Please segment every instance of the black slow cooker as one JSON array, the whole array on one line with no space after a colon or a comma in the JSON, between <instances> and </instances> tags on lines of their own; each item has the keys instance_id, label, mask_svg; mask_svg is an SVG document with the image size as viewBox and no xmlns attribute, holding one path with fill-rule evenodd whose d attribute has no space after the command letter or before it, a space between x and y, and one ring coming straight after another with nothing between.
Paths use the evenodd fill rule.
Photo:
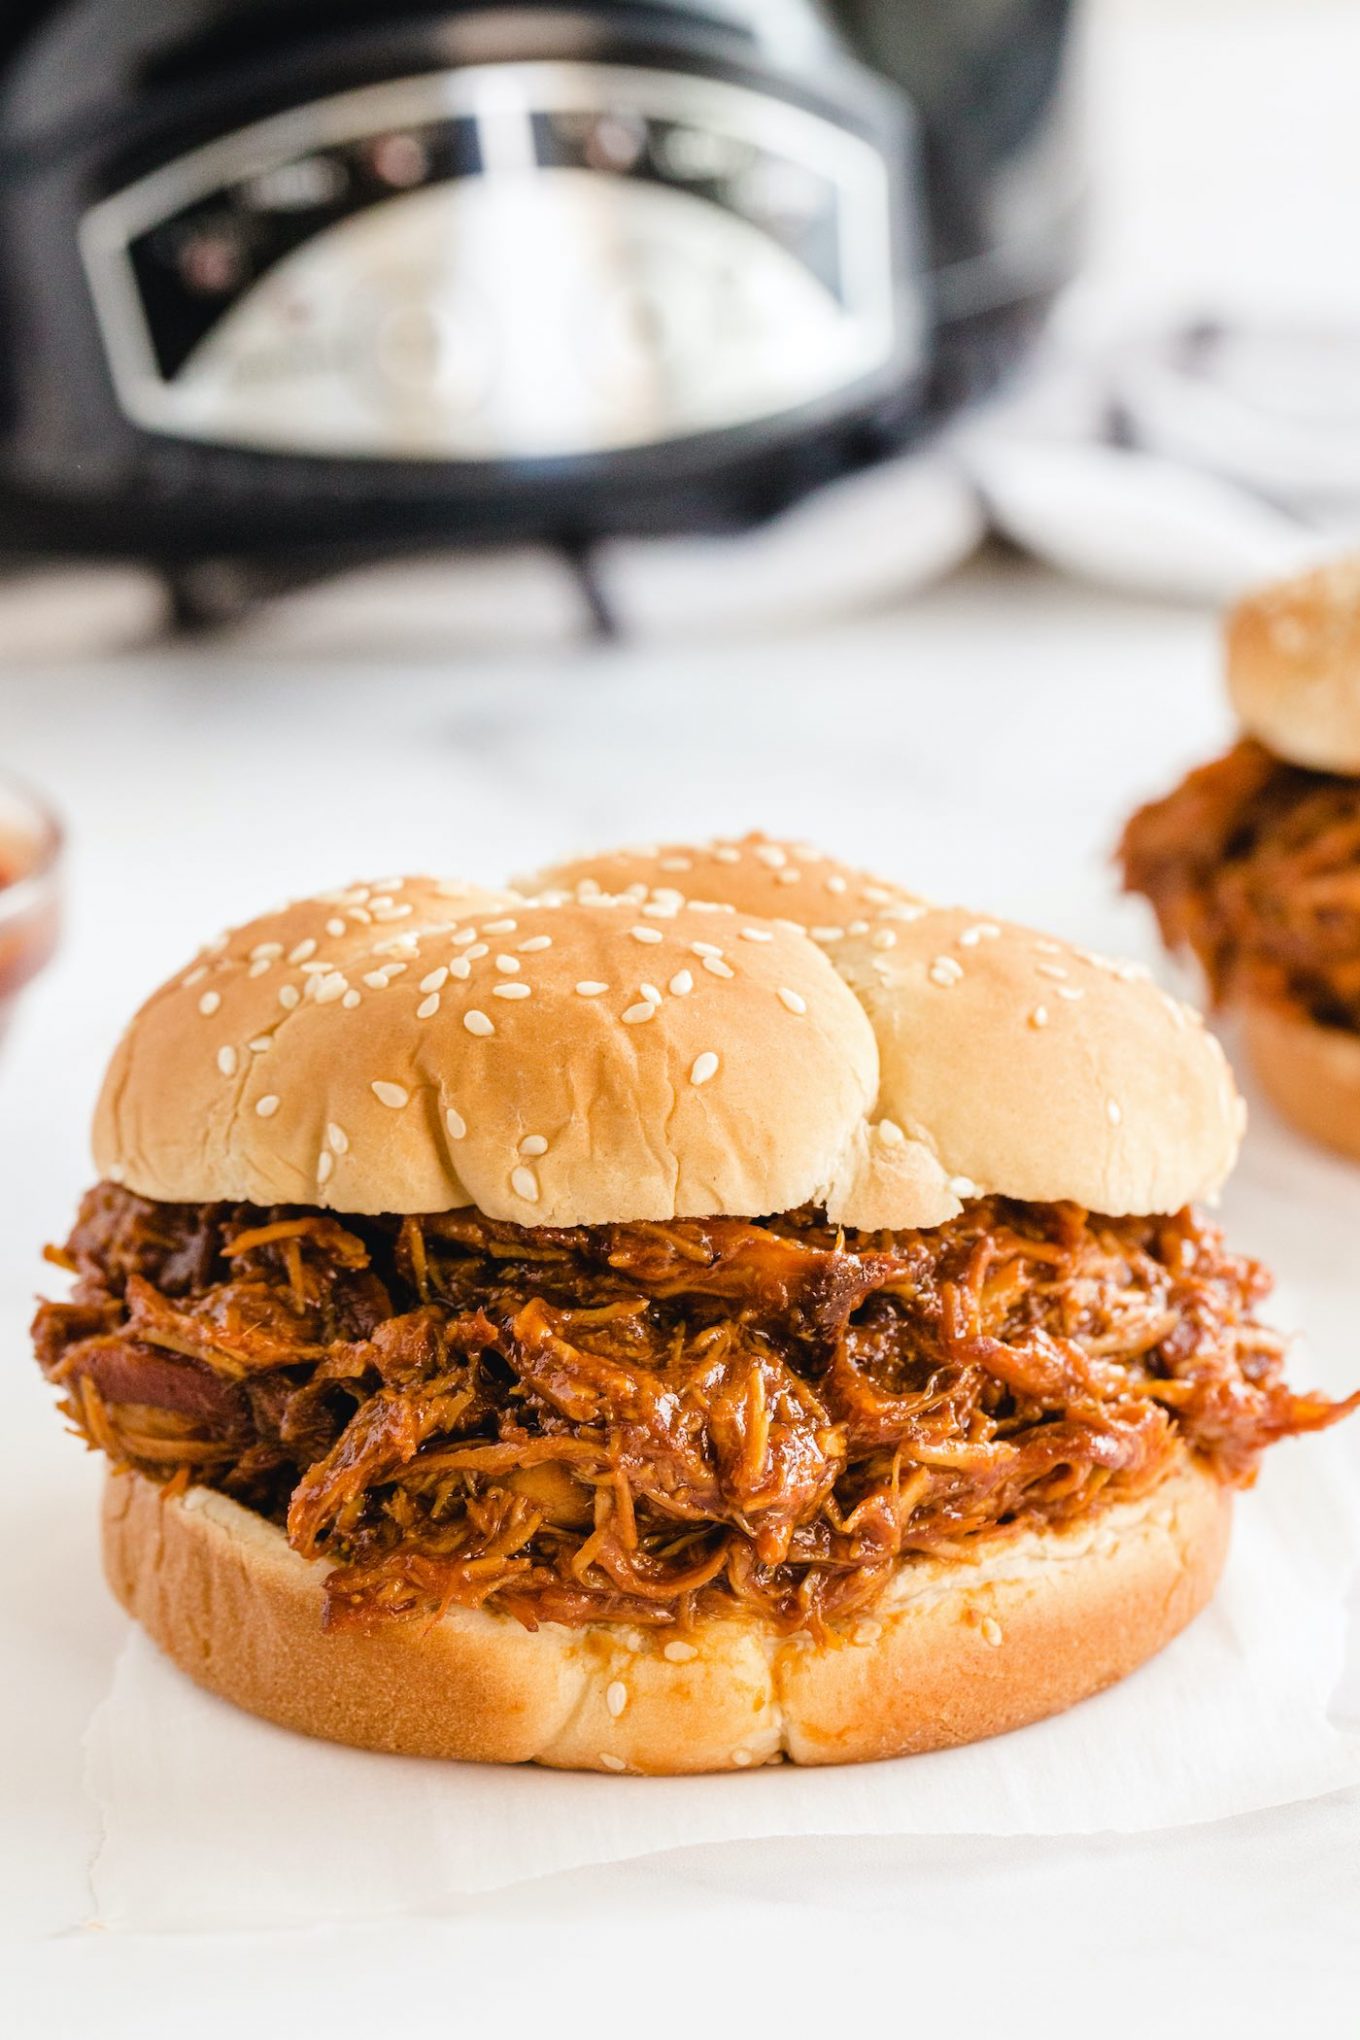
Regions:
<instances>
[{"instance_id":1,"label":"black slow cooker","mask_svg":"<svg viewBox=\"0 0 1360 2040\"><path fill-rule=\"evenodd\" d=\"M515 538L586 547L602 535L735 527L771 513L818 483L889 453L998 372L1070 270L1080 182L1071 136L1071 0L629 0L544 5L445 0L10 0L0 27L0 550L138 557L175 577L212 560L261 561L285 576L414 547Z\"/></svg>"}]
</instances>

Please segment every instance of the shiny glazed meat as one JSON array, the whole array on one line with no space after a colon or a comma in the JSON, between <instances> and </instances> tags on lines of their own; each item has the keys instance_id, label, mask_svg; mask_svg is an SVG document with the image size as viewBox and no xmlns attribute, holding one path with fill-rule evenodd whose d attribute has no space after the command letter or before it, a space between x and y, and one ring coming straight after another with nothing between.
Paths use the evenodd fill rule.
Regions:
<instances>
[{"instance_id":1,"label":"shiny glazed meat","mask_svg":"<svg viewBox=\"0 0 1360 2040\"><path fill-rule=\"evenodd\" d=\"M1000 1529L1059 1523L1149 1488L1186 1445L1227 1482L1247 1483L1266 1444L1332 1422L1351 1406L1291 1392L1282 1380L1282 1340L1253 1317L1269 1279L1188 1212L1166 1219L1106 1219L1075 1208L981 1200L929 1233L840 1234L810 1210L770 1218L527 1230L464 1212L410 1219L347 1219L304 1209L160 1205L105 1183L88 1193L67 1248L51 1255L78 1277L71 1302L42 1304L34 1326L38 1357L76 1428L113 1461L176 1487L205 1482L284 1526L299 1552L328 1559L328 1622L370 1623L481 1603L536 1621L667 1623L743 1602L787 1629L821 1626L874 1600L899 1559L922 1551L965 1555L971 1539Z\"/></svg>"},{"instance_id":2,"label":"shiny glazed meat","mask_svg":"<svg viewBox=\"0 0 1360 2040\"><path fill-rule=\"evenodd\" d=\"M1135 813L1120 846L1126 888L1149 897L1169 947L1191 949L1202 964L1216 1000L1241 999L1290 1008L1323 1025L1360 1030L1360 780L1314 772L1283 763L1254 741L1244 740L1222 758L1191 773L1171 795Z\"/></svg>"}]
</instances>

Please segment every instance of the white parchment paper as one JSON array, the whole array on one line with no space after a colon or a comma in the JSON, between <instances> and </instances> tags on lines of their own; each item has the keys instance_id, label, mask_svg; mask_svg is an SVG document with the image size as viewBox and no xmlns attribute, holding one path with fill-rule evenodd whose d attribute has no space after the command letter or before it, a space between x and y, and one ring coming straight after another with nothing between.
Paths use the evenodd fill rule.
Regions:
<instances>
[{"instance_id":1,"label":"white parchment paper","mask_svg":"<svg viewBox=\"0 0 1360 2040\"><path fill-rule=\"evenodd\" d=\"M1336 1436L1283 1447L1241 1509L1227 1578L1211 1610L1160 1658L1119 1687L1058 1719L986 1744L894 1763L812 1772L785 1766L719 1778L655 1780L448 1765L367 1755L311 1742L249 1718L191 1686L137 1633L122 1651L112 1691L92 1723L87 1746L89 1784L102 1813L103 1841L94 1869L95 1906L104 1925L122 1930L263 1928L445 1909L464 1896L561 1871L704 1843L787 1835L1048 1834L1147 1829L1206 1821L1316 1795L1360 1781L1360 1705L1335 1701L1344 1652L1346 1593L1360 1554L1360 1489L1348 1443Z\"/></svg>"}]
</instances>

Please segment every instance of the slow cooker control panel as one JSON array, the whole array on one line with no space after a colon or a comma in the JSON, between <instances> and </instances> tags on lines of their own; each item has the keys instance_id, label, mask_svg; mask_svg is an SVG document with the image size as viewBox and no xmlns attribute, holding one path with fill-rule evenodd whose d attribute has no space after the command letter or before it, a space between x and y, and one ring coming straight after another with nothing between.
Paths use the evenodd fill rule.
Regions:
<instances>
[{"instance_id":1,"label":"slow cooker control panel","mask_svg":"<svg viewBox=\"0 0 1360 2040\"><path fill-rule=\"evenodd\" d=\"M153 432L259 450L409 460L525 461L645 446L778 416L912 365L920 345L897 254L890 170L874 145L829 118L745 86L684 73L599 64L517 63L472 67L374 86L306 106L208 143L100 202L82 220L81 247L117 397L127 416Z\"/></svg>"}]
</instances>

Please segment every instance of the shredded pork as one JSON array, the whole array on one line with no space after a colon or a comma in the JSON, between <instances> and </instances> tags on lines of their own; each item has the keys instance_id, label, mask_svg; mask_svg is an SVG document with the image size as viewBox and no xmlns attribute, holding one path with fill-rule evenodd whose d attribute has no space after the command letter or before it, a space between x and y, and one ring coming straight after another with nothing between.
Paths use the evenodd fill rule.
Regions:
<instances>
[{"instance_id":1,"label":"shredded pork","mask_svg":"<svg viewBox=\"0 0 1360 2040\"><path fill-rule=\"evenodd\" d=\"M1222 758L1190 774L1171 795L1138 811L1127 825L1121 849L1126 888L1149 897L1169 947L1189 949L1199 958L1217 1000L1246 998L1288 1008L1324 1025L1360 1030L1360 780L1314 772L1286 764L1249 739Z\"/></svg>"},{"instance_id":2,"label":"shredded pork","mask_svg":"<svg viewBox=\"0 0 1360 2040\"><path fill-rule=\"evenodd\" d=\"M344 1219L305 1209L162 1205L105 1183L88 1193L68 1245L50 1256L77 1276L71 1301L42 1304L34 1325L38 1357L76 1428L114 1462L176 1487L205 1482L283 1526L298 1552L328 1559L328 1622L368 1624L480 1603L537 1621L675 1623L735 1602L756 1606L786 1630L822 1626L874 1601L900 1558L932 1552L963 1556L980 1535L1066 1520L1151 1487L1185 1446L1228 1482L1245 1484L1272 1440L1328 1425L1350 1408L1284 1385L1282 1340L1254 1316L1269 1279L1187 1211L1168 1219L1106 1219L1075 1208L976 1200L954 1222L928 1232L840 1234L815 1213L567 1229L523 1229L466 1212L402 1219Z\"/></svg>"}]
</instances>

